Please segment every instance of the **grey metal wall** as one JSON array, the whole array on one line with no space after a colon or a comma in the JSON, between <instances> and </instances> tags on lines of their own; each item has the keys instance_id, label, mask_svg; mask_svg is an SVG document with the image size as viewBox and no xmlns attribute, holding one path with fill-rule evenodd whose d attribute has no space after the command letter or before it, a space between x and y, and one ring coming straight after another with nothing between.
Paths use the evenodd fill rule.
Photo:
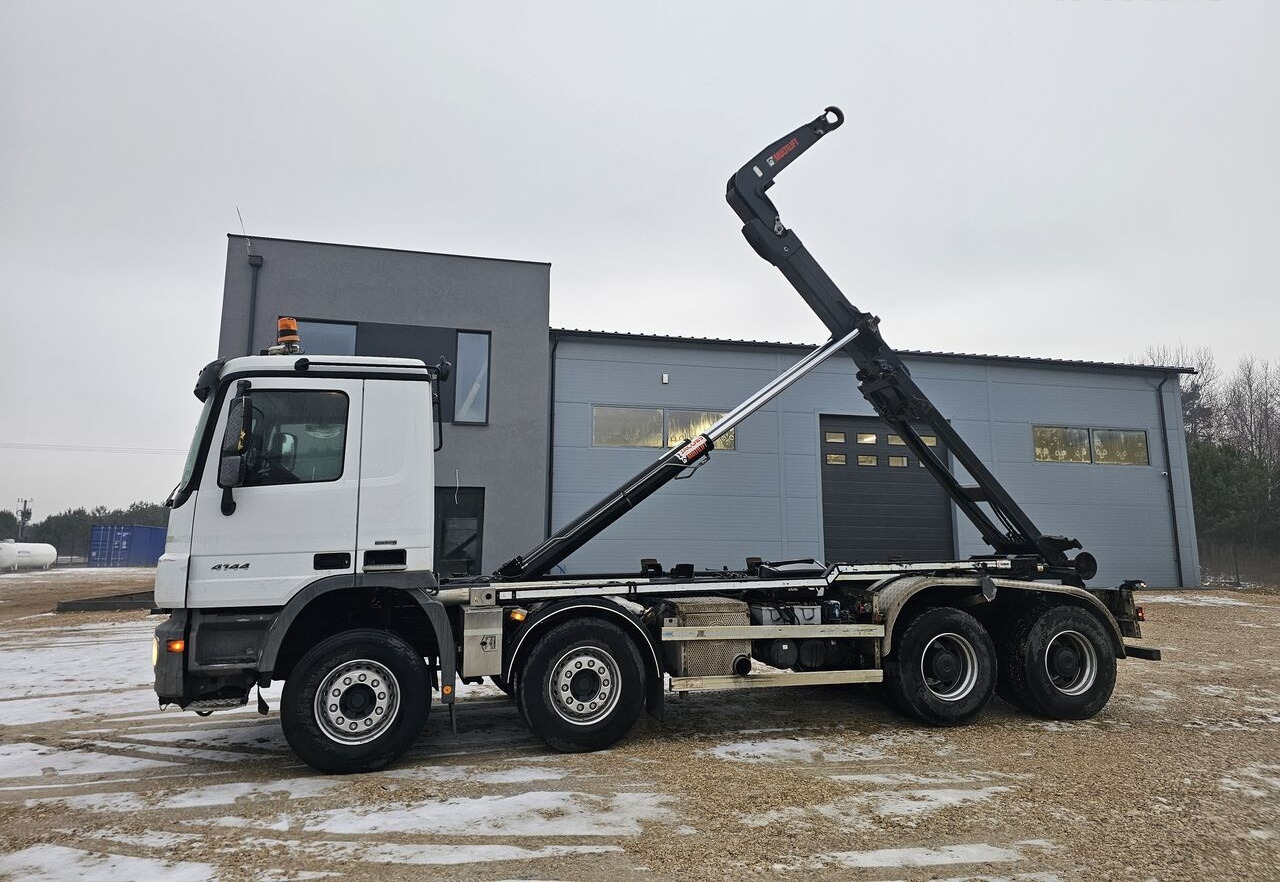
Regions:
<instances>
[{"instance_id":1,"label":"grey metal wall","mask_svg":"<svg viewBox=\"0 0 1280 882\"><path fill-rule=\"evenodd\" d=\"M219 353L229 357L263 349L274 342L276 317L284 315L349 322L383 322L491 331L489 425L444 425L445 446L435 464L438 485L482 486L486 489L482 573L539 542L544 534L549 396L549 264L252 237L254 253L262 256L252 347L247 346L251 276L244 236L229 236Z\"/></svg>"},{"instance_id":2,"label":"grey metal wall","mask_svg":"<svg viewBox=\"0 0 1280 882\"><path fill-rule=\"evenodd\" d=\"M1153 585L1199 585L1199 572L1176 379L1169 380L1159 400L1165 407L1179 537L1175 546L1156 388L1166 374L1156 370L1032 364L992 360L916 357L908 359L914 377L1045 532L1077 536L1102 564L1095 584L1114 584L1126 578L1143 578ZM569 573L636 568L641 557L657 556L666 566L683 561L706 567L739 567L748 554L767 558L824 557L819 464L819 414L872 414L855 387L853 364L837 356L739 427L736 451L717 452L693 479L672 483L565 562ZM658 451L591 447L591 405L617 404L728 410L801 356L795 348L562 336L556 350L553 491L553 525L562 525L655 457ZM1147 429L1151 466L1035 463L1031 424ZM967 519L956 522L957 555L966 556L989 551Z\"/></svg>"}]
</instances>

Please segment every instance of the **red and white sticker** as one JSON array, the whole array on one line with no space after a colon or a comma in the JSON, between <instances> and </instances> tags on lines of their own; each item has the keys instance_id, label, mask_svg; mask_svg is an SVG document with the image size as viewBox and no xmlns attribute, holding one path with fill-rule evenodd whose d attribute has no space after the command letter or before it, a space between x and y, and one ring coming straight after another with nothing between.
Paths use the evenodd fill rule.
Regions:
<instances>
[{"instance_id":1,"label":"red and white sticker","mask_svg":"<svg viewBox=\"0 0 1280 882\"><path fill-rule=\"evenodd\" d=\"M676 453L676 459L682 463L686 464L705 453L709 444L708 439L704 436L700 435L690 441Z\"/></svg>"}]
</instances>

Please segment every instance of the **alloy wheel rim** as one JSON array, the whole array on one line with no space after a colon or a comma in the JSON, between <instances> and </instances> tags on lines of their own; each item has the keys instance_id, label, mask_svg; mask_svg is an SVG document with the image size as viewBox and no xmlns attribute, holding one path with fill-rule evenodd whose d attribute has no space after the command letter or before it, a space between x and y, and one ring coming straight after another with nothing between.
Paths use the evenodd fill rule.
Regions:
<instances>
[{"instance_id":1,"label":"alloy wheel rim","mask_svg":"<svg viewBox=\"0 0 1280 882\"><path fill-rule=\"evenodd\" d=\"M938 699L949 702L959 701L968 696L976 686L978 678L978 662L976 650L966 638L954 632L945 632L934 637L927 643L921 656L921 675L926 688Z\"/></svg>"},{"instance_id":2,"label":"alloy wheel rim","mask_svg":"<svg viewBox=\"0 0 1280 882\"><path fill-rule=\"evenodd\" d=\"M584 646L570 649L552 666L547 688L549 701L558 715L571 724L582 726L592 725L606 718L614 709L620 697L621 680L617 662L607 651L595 646Z\"/></svg>"},{"instance_id":3,"label":"alloy wheel rim","mask_svg":"<svg viewBox=\"0 0 1280 882\"><path fill-rule=\"evenodd\" d=\"M322 732L333 741L346 745L366 744L384 734L397 718L400 707L400 692L396 678L383 664L367 659L358 659L341 664L328 674L316 694L314 705L315 718Z\"/></svg>"},{"instance_id":4,"label":"alloy wheel rim","mask_svg":"<svg viewBox=\"0 0 1280 882\"><path fill-rule=\"evenodd\" d=\"M1068 630L1057 633L1047 644L1044 655L1045 672L1050 682L1057 691L1070 696L1078 696L1090 690L1096 681L1099 667L1097 652L1092 643L1078 631Z\"/></svg>"}]
</instances>

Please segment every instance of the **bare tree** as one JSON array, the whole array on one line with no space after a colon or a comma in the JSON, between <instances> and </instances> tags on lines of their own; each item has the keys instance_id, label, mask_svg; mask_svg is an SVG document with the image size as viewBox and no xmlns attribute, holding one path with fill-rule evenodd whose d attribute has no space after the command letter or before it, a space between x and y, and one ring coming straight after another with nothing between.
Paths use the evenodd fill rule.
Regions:
<instances>
[{"instance_id":1,"label":"bare tree","mask_svg":"<svg viewBox=\"0 0 1280 882\"><path fill-rule=\"evenodd\" d=\"M1280 366L1250 355L1243 357L1224 388L1221 405L1222 437L1228 443L1250 456L1259 459L1273 467L1280 466Z\"/></svg>"},{"instance_id":2,"label":"bare tree","mask_svg":"<svg viewBox=\"0 0 1280 882\"><path fill-rule=\"evenodd\" d=\"M1171 367L1192 367L1195 374L1183 374L1179 376L1185 434L1188 441L1208 441L1216 437L1220 389L1219 371L1213 353L1206 347L1190 347L1183 342L1175 346L1152 345L1145 350L1142 361L1153 365Z\"/></svg>"}]
</instances>

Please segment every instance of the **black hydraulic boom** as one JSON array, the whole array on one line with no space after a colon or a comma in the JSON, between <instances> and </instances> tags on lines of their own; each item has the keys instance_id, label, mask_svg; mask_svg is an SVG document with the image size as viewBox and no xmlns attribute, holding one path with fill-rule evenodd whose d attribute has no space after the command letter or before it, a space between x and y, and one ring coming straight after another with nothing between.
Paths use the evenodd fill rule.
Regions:
<instances>
[{"instance_id":1,"label":"black hydraulic boom","mask_svg":"<svg viewBox=\"0 0 1280 882\"><path fill-rule=\"evenodd\" d=\"M775 141L739 170L728 182L726 199L744 223L743 235L761 257L778 267L833 335L830 340L788 369L701 435L684 441L534 549L507 562L494 573L495 579L533 579L546 573L665 484L707 461L715 440L838 351L847 353L856 365L860 391L881 418L905 442L976 527L997 555L1017 557L1021 562L1036 561L1031 572L1079 584L1096 574L1096 561L1086 551L1069 560L1065 551L1082 547L1077 540L1043 534L916 385L899 356L885 343L878 329L879 319L854 307L805 248L793 231L786 228L766 193L779 173L827 133L839 127L845 120L839 108L829 107L819 117ZM915 425L927 426L976 482L971 486L962 485L948 467L923 440Z\"/></svg>"},{"instance_id":2,"label":"black hydraulic boom","mask_svg":"<svg viewBox=\"0 0 1280 882\"><path fill-rule=\"evenodd\" d=\"M1077 540L1043 534L913 380L901 359L880 335L878 317L854 307L790 229L786 228L767 193L777 175L820 139L843 124L845 115L836 107L829 107L817 118L772 143L736 172L728 182L726 200L744 223L742 233L759 255L777 267L834 336L856 329L858 333L844 349L856 364L859 389L883 421L904 441L977 528L988 545L1001 555L1036 555L1042 559L1048 573L1072 580L1087 580L1096 574L1096 560L1085 552L1068 561L1065 551L1082 547ZM913 423L927 425L975 481L973 486L962 485L949 468L921 438ZM979 503L986 503L992 515L983 510Z\"/></svg>"}]
</instances>

